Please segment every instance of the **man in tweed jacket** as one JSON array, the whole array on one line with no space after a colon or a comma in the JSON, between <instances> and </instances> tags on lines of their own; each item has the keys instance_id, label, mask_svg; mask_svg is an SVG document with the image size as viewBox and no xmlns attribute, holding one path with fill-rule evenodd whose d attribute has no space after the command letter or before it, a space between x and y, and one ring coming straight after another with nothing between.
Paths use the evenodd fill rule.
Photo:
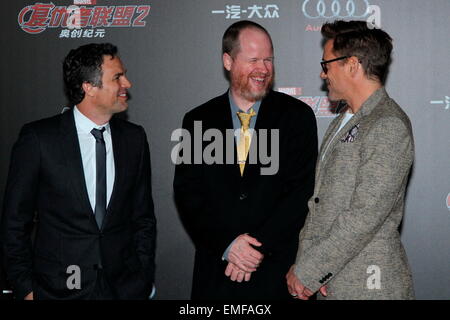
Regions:
<instances>
[{"instance_id":1,"label":"man in tweed jacket","mask_svg":"<svg viewBox=\"0 0 450 320\"><path fill-rule=\"evenodd\" d=\"M403 216L405 191L414 155L414 146L411 125L407 115L388 95L383 86L389 63L392 45L390 36L381 29L369 29L364 21L337 21L322 26L322 34L325 38L321 77L327 83L330 100L345 100L348 106L330 125L323 139L317 164L314 194L308 203L309 211L307 219L299 237L299 246L296 261L286 276L289 291L294 298L305 300L319 290L318 298L335 299L414 299L414 292L411 274L404 248L401 243L398 228Z\"/></svg>"}]
</instances>

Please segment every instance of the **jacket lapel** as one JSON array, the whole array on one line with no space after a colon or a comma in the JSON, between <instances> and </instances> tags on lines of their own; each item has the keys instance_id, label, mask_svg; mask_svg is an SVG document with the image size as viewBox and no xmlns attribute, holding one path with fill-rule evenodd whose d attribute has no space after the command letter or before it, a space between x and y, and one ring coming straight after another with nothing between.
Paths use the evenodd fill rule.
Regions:
<instances>
[{"instance_id":1,"label":"jacket lapel","mask_svg":"<svg viewBox=\"0 0 450 320\"><path fill-rule=\"evenodd\" d=\"M338 133L333 140L333 136L334 136L344 116L345 110L341 113L332 130L330 130L328 135L322 144L319 161L318 171L316 175L316 181L319 181L320 173L320 169L325 166L330 154L331 154L337 143L340 143L341 139L345 137L353 127L361 122L365 116L369 115L380 101L387 96L385 89L382 87L374 92L363 104L360 109L346 124ZM323 160L321 160L324 152L326 152Z\"/></svg>"},{"instance_id":2,"label":"jacket lapel","mask_svg":"<svg viewBox=\"0 0 450 320\"><path fill-rule=\"evenodd\" d=\"M320 155L318 168L316 176L316 185L320 185L319 186L316 192L320 189L321 170L326 164L332 152L336 145L336 144L341 143L340 140L348 133L351 128L360 122L362 116L359 112L354 115L339 132L335 136L336 130L338 130L345 112L343 112L339 117L341 118L337 121L335 126L328 137L327 142L323 144L322 149ZM325 155L323 156L324 151Z\"/></svg>"},{"instance_id":3,"label":"jacket lapel","mask_svg":"<svg viewBox=\"0 0 450 320\"><path fill-rule=\"evenodd\" d=\"M267 129L269 134L269 130L273 128L273 124L277 122L278 117L280 116L277 110L277 105L276 101L273 101L273 94L270 93L262 101L259 110L254 130L254 134L257 135L257 139L252 139L251 147L258 147L252 144L257 143L259 138L258 135L258 129ZM234 129L232 120L229 100L228 91L220 97L220 106L218 106L215 116L215 127L222 131L225 136L225 129ZM236 139L234 139L234 165L228 166L231 174L234 178L247 179L260 175L261 164L259 158L255 164L249 164L250 157L248 155L243 176L241 177L239 165L237 161L237 146Z\"/></svg>"},{"instance_id":4,"label":"jacket lapel","mask_svg":"<svg viewBox=\"0 0 450 320\"><path fill-rule=\"evenodd\" d=\"M330 126L327 130L322 140L322 141L319 154L319 159L321 158L326 147L329 143L331 138L333 137L341 122L343 118L344 113L340 113L335 119L335 120L330 123Z\"/></svg>"},{"instance_id":5,"label":"jacket lapel","mask_svg":"<svg viewBox=\"0 0 450 320\"><path fill-rule=\"evenodd\" d=\"M348 133L351 128L360 122L361 118L361 113L356 113L345 125L337 134L333 140L333 137L335 134L341 123L342 119L338 122L338 124L334 130L333 129L333 133L330 137L331 140L327 143L329 143L328 149L325 145L326 150L327 149L323 160L324 164L326 162L329 156L336 145L338 143L339 143L342 138ZM344 114L342 117L343 118Z\"/></svg>"},{"instance_id":6,"label":"jacket lapel","mask_svg":"<svg viewBox=\"0 0 450 320\"><path fill-rule=\"evenodd\" d=\"M233 122L231 116L231 108L227 91L226 93L219 97L219 105L214 106L215 110L213 117L213 123L215 124L210 127L215 128L221 131L223 138L224 136L223 143L224 147L223 148L224 163L226 163L227 146L225 138L227 130L234 130ZM238 181L241 178L239 166L237 160L237 148L236 139L233 138L234 143L232 153L233 151L233 164L228 164L224 166L228 172L229 176ZM230 150L227 151L230 152Z\"/></svg>"},{"instance_id":7,"label":"jacket lapel","mask_svg":"<svg viewBox=\"0 0 450 320\"><path fill-rule=\"evenodd\" d=\"M247 157L246 167L245 168L243 178L253 178L259 176L261 172L261 164L258 153L259 152L258 148L260 143L259 139L261 138L259 134L260 129L267 129L267 140L268 151L271 152L270 139L270 130L274 129L274 123L277 123L280 116L280 112L276 109L279 107L277 101L274 101L274 96L271 90L268 95L262 100L257 117L254 130L254 136L256 136L256 139L252 139L251 148L255 148L257 160L256 164L249 164L250 156Z\"/></svg>"},{"instance_id":8,"label":"jacket lapel","mask_svg":"<svg viewBox=\"0 0 450 320\"><path fill-rule=\"evenodd\" d=\"M82 211L89 215L92 222L96 225L92 208L88 196L85 179L78 137L73 114L73 110L69 110L61 115L61 121L60 132L61 144L65 160L70 183L74 192L79 200L78 202Z\"/></svg>"},{"instance_id":9,"label":"jacket lapel","mask_svg":"<svg viewBox=\"0 0 450 320\"><path fill-rule=\"evenodd\" d=\"M320 173L322 166L322 160L321 160L325 151L325 150L329 151L327 147L330 142L331 138L333 137L341 122L343 117L343 113L341 113L331 122L329 127L326 132L322 140L321 146L319 152L316 164L316 168L315 177L316 185L318 184Z\"/></svg>"},{"instance_id":10,"label":"jacket lapel","mask_svg":"<svg viewBox=\"0 0 450 320\"><path fill-rule=\"evenodd\" d=\"M110 121L110 125L112 141L114 158L115 174L113 188L110 200L108 205L104 223L103 222L103 227L106 223L109 215L111 211L115 208L114 203L119 198L120 192L120 188L124 183L125 178L127 175L127 169L128 169L126 157L128 153L126 140L119 123L113 118Z\"/></svg>"}]
</instances>

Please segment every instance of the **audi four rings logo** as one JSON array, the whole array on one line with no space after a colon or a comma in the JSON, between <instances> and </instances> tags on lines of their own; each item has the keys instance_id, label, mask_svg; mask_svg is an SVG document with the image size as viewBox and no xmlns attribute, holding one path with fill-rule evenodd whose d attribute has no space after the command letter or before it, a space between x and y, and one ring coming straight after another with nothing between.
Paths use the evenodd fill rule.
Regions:
<instances>
[{"instance_id":1,"label":"audi four rings logo","mask_svg":"<svg viewBox=\"0 0 450 320\"><path fill-rule=\"evenodd\" d=\"M330 1L322 0L305 0L302 6L302 10L304 14L307 18L313 19L322 18L362 18L366 17L369 13L370 9L370 3L366 0L328 0Z\"/></svg>"}]
</instances>

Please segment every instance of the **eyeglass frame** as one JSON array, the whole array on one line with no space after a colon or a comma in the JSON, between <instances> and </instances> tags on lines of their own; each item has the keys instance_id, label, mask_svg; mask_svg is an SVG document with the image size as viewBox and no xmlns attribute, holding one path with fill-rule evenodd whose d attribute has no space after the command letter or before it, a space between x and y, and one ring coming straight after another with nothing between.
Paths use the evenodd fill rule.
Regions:
<instances>
[{"instance_id":1,"label":"eyeglass frame","mask_svg":"<svg viewBox=\"0 0 450 320\"><path fill-rule=\"evenodd\" d=\"M346 59L351 57L348 56L342 56L337 58L329 60L324 60L320 62L322 69L325 74L327 74L328 70L327 66L326 66L327 64L332 62L341 60Z\"/></svg>"}]
</instances>

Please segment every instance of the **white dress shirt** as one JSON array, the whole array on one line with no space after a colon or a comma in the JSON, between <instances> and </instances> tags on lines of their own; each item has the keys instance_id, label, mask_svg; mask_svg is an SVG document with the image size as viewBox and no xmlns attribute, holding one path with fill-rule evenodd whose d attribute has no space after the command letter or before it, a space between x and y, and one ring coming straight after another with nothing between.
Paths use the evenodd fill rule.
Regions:
<instances>
[{"instance_id":1,"label":"white dress shirt","mask_svg":"<svg viewBox=\"0 0 450 320\"><path fill-rule=\"evenodd\" d=\"M80 112L76 106L73 109L75 122L80 148L86 186L90 202L93 212L95 211L96 197L96 141L91 132L92 128L100 129L105 127L103 134L106 150L106 163L107 205L108 205L111 197L115 176L115 171L111 131L109 123L101 126L96 124Z\"/></svg>"}]
</instances>

